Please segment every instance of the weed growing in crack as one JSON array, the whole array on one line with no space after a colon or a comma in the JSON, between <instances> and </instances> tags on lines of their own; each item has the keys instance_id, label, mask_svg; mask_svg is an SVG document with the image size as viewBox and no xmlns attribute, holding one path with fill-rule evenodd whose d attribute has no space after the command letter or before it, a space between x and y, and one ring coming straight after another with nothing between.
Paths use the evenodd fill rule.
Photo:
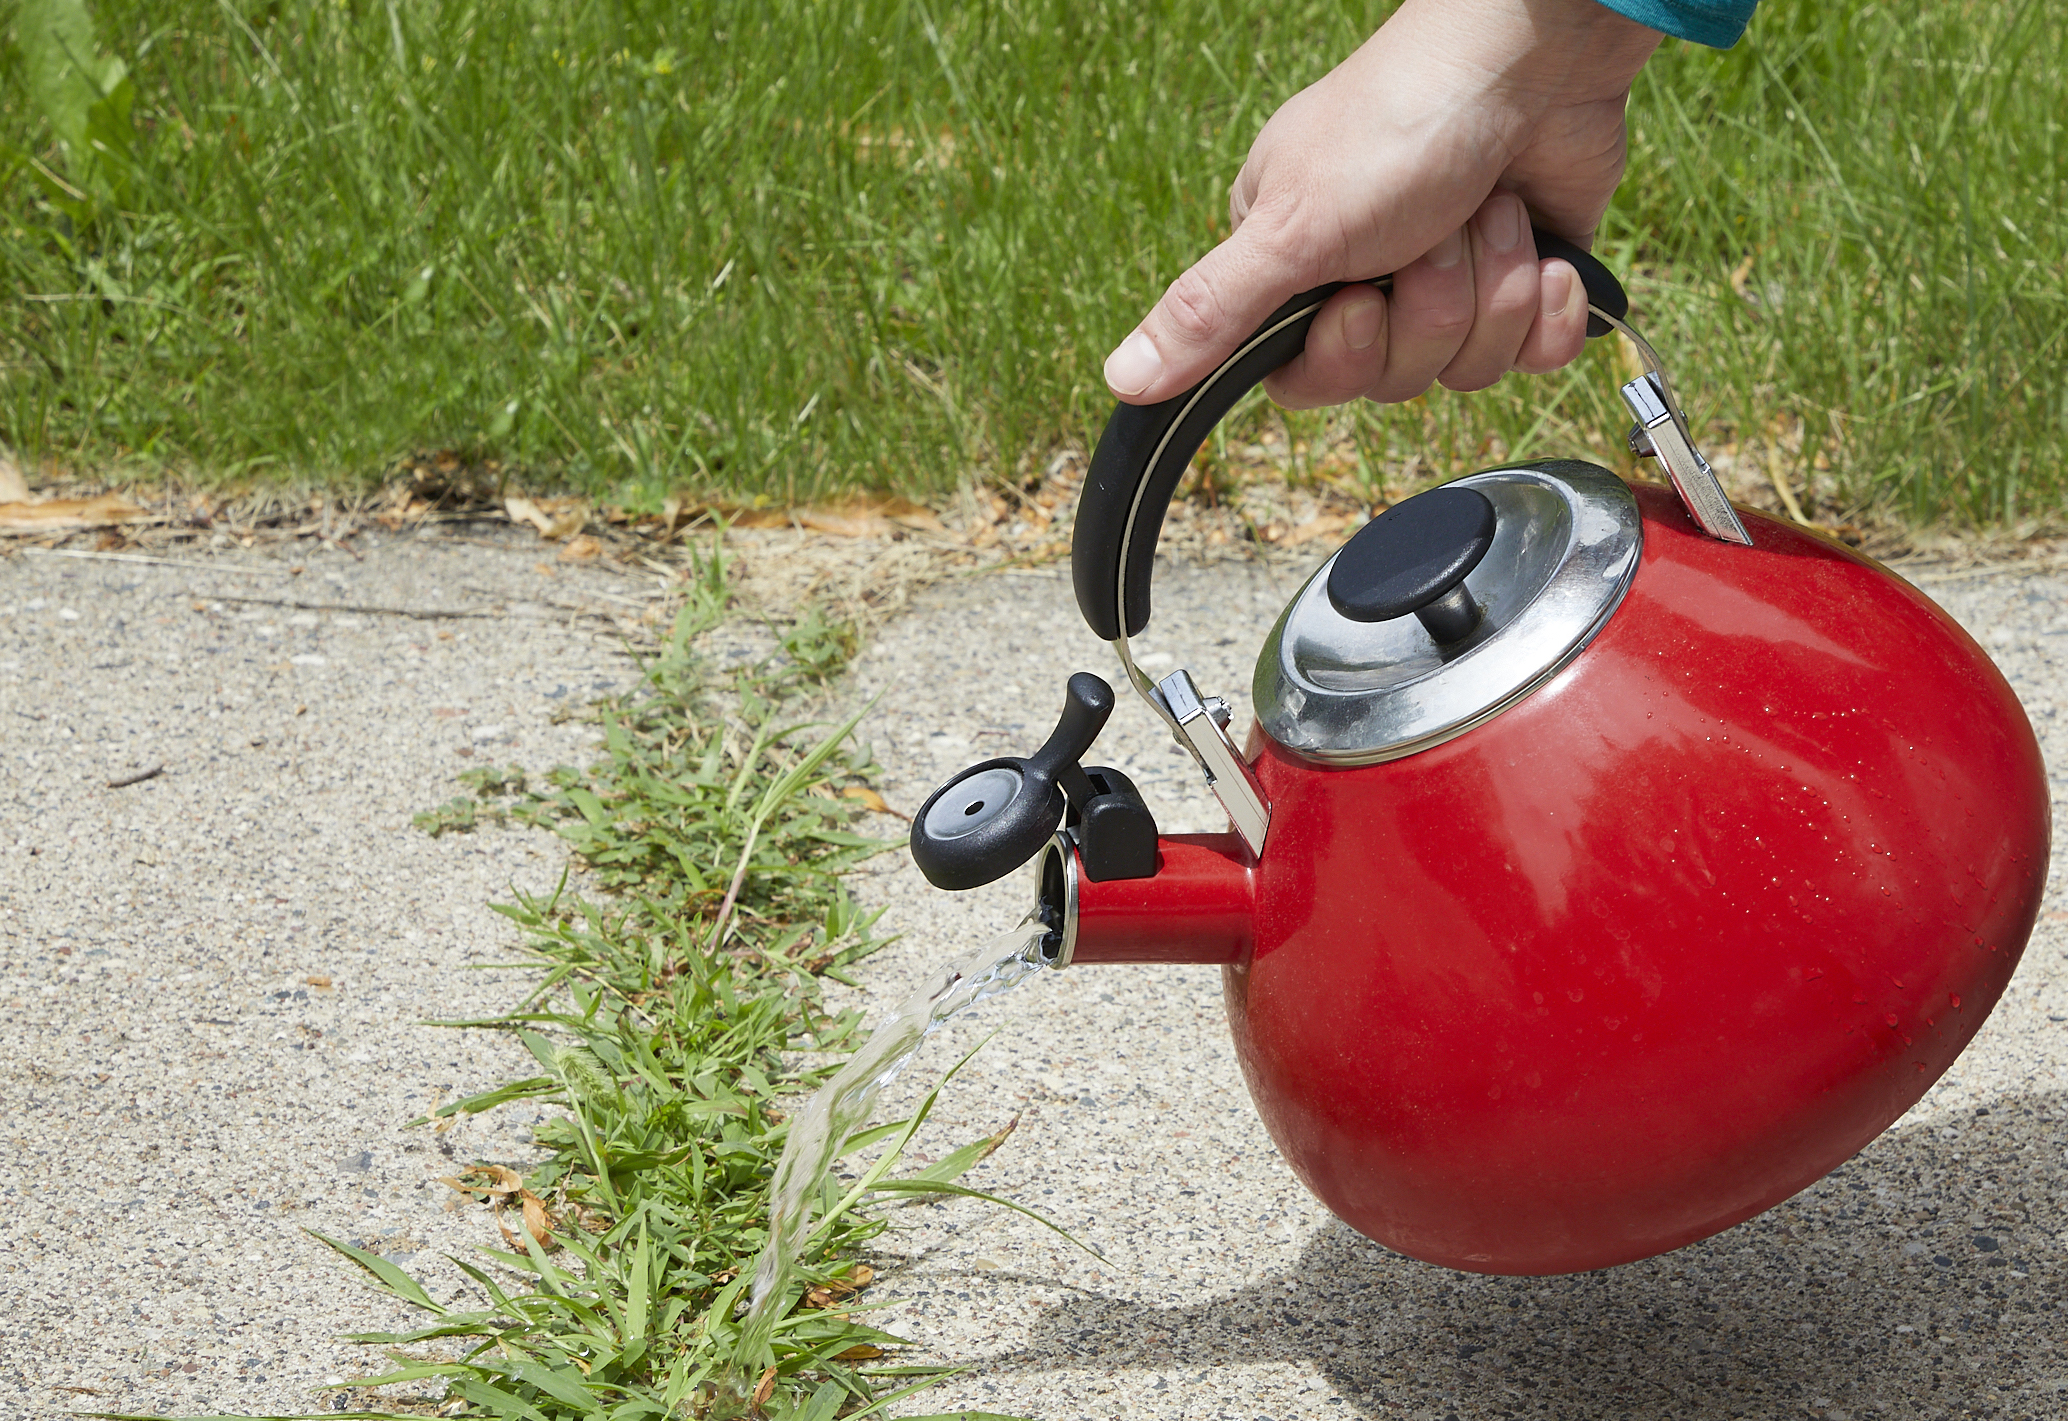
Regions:
<instances>
[{"instance_id":1,"label":"weed growing in crack","mask_svg":"<svg viewBox=\"0 0 2068 1421\"><path fill-rule=\"evenodd\" d=\"M713 1379L735 1364L736 1308L766 1234L767 1189L797 1093L831 1075L857 1040L858 1014L826 1012L818 986L882 944L840 876L890 843L855 831L859 804L836 787L869 778L873 765L850 738L860 712L823 733L802 711L844 668L855 646L852 630L809 616L780 638L780 651L744 672L718 673L694 648L726 606L722 566L702 566L686 604L635 691L599 704L603 759L588 771L559 768L543 779L492 767L461 776L473 792L417 821L433 835L504 819L550 827L571 845L597 891L589 897L568 888L496 906L523 930L545 978L507 1015L444 1025L514 1032L537 1062L538 1073L440 1108L430 1120L532 1099L564 1110L533 1133L550 1158L524 1178L504 1167L476 1166L450 1182L520 1216L480 1261L454 1260L480 1291L464 1303L442 1302L401 1266L327 1237L384 1290L431 1315L420 1329L355 1337L386 1348L395 1367L348 1386L444 1383L438 1415L622 1420L698 1415ZM900 1341L858 1319L856 1296L872 1277L856 1251L882 1227L828 1179L820 1182L822 1223L800 1263L801 1304L781 1325L756 1391L762 1415L806 1421L869 1415L936 1380L945 1369L888 1365L885 1349ZM953 1182L1005 1136L971 1144L909 1180L886 1180L879 1160L870 1187L898 1194L968 1192ZM903 1120L859 1133L848 1150L910 1137Z\"/></svg>"}]
</instances>

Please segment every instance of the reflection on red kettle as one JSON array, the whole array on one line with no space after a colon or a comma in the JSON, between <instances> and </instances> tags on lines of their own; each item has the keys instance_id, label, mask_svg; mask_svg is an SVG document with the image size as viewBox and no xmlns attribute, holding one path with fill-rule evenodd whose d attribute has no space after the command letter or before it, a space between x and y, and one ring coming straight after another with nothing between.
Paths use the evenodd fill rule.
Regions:
<instances>
[{"instance_id":1,"label":"reflection on red kettle","mask_svg":"<svg viewBox=\"0 0 2068 1421\"><path fill-rule=\"evenodd\" d=\"M1480 473L1401 503L1364 528L1296 593L1261 653L1246 753L1229 742L1226 711L1179 670L1154 685L1133 665L1126 639L1147 624L1154 538L1184 464L1233 401L1298 349L1327 288L1291 301L1221 371L1164 406L1120 408L1102 440L1080 506L1073 561L1080 606L1145 698L1199 762L1231 817L1228 834L1163 837L1124 775L1078 764L1113 705L1106 684L1080 672L1058 733L1033 758L988 760L947 782L916 816L912 852L932 881L951 888L990 881L1038 854L1039 901L1056 963L1219 963L1241 1067L1271 1136L1300 1179L1347 1224L1406 1255L1473 1272L1540 1274L1599 1268L1656 1254L1725 1229L1802 1189L1864 1146L1913 1104L1971 1040L2015 969L2046 884L2051 814L2041 753L2015 694L1976 644L1926 597L1866 557L1726 502L1692 442L1657 357L1624 394L1639 418L1632 445L1663 460L1676 488L1630 488L1604 469L1565 460ZM1599 329L1628 328L1612 276L1579 256Z\"/></svg>"}]
</instances>

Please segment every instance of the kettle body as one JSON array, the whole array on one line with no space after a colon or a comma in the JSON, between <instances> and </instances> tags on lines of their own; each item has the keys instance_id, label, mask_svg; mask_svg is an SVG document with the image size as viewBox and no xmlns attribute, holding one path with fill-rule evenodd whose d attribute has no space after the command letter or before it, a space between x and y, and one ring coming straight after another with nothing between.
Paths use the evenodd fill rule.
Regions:
<instances>
[{"instance_id":1,"label":"kettle body","mask_svg":"<svg viewBox=\"0 0 2068 1421\"><path fill-rule=\"evenodd\" d=\"M1291 1168L1341 1219L1398 1252L1464 1270L1530 1275L1599 1268L1659 1253L1726 1228L1802 1189L1861 1148L1917 1101L1967 1044L2006 985L2036 916L2046 877L2051 812L2038 745L2015 695L1979 647L1930 600L1864 557L1749 512L1750 549L1704 537L1665 489L1638 488L1644 551L1626 597L1583 653L1517 704L1454 739L1403 758L1348 769L1316 765L1253 732L1249 748L1274 814L1270 848L1252 864L1231 844L1213 860L1250 883L1251 931L1224 968L1228 1014L1242 1068L1262 1118ZM1105 889L1144 892L1154 880L1081 886L1076 961L1128 955L1155 903L1103 913Z\"/></svg>"},{"instance_id":2,"label":"kettle body","mask_svg":"<svg viewBox=\"0 0 2068 1421\"><path fill-rule=\"evenodd\" d=\"M1054 736L1034 757L986 760L947 781L915 815L911 852L937 886L969 888L1033 859L1051 962L1183 962L1221 965L1236 1054L1261 1117L1291 1169L1344 1222L1400 1253L1471 1272L1542 1275L1615 1266L1708 1237L1792 1195L1858 1151L1916 1102L1972 1039L2013 974L2044 894L2051 829L2047 778L2035 736L2013 691L1975 642L1919 591L1869 559L1802 529L1731 505L1696 445L1658 356L1623 320L1628 304L1606 268L1566 247L1589 293L1590 335L1621 330L1649 368L1623 388L1633 452L1659 458L1674 487L1631 486L1598 465L1557 459L1488 470L1394 504L1333 553L1290 601L1257 662L1254 728L1238 750L1228 708L1179 669L1152 684L1128 646L1149 621L1152 560L1164 511L1194 449L1248 388L1296 354L1331 287L1295 296L1200 385L1160 405L1117 409L1092 457L1072 539L1078 606L1228 811L1229 833L1164 837L1124 774L1080 762L1115 703L1104 680L1080 672Z\"/></svg>"}]
</instances>

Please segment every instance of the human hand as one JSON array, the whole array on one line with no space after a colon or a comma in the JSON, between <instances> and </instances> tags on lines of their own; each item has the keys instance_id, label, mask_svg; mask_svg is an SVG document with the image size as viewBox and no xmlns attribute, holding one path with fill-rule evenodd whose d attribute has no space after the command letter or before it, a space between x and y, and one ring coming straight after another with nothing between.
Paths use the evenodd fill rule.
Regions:
<instances>
[{"instance_id":1,"label":"human hand","mask_svg":"<svg viewBox=\"0 0 2068 1421\"><path fill-rule=\"evenodd\" d=\"M1536 259L1530 220L1586 245L1620 178L1625 156L1624 108L1630 82L1661 36L1591 0L1407 0L1371 40L1328 75L1287 102L1263 127L1230 193L1234 233L1174 282L1140 326L1106 359L1105 378L1127 403L1153 403L1176 395L1212 371L1283 299L1318 285L1395 273L1391 297L1361 283L1338 292L1316 316L1303 354L1265 382L1270 395L1287 407L1411 399L1437 381L1459 391L1483 388L1511 369L1540 373L1572 361L1584 343L1587 298L1569 263Z\"/></svg>"}]
</instances>

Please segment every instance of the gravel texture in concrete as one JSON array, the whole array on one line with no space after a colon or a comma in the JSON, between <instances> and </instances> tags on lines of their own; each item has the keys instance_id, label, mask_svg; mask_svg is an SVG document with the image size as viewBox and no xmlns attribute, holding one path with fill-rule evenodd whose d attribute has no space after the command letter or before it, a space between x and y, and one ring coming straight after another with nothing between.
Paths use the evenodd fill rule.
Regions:
<instances>
[{"instance_id":1,"label":"gravel texture in concrete","mask_svg":"<svg viewBox=\"0 0 2068 1421\"><path fill-rule=\"evenodd\" d=\"M24 554L0 560L0 1182L0 1415L30 1419L75 1411L307 1411L331 1404L312 1387L378 1367L378 1354L337 1340L342 1333L403 1325L411 1311L370 1290L310 1229L425 1267L495 1237L479 1210L451 1213L439 1177L475 1159L525 1160L533 1106L434 1132L400 1128L436 1103L530 1072L515 1041L421 1024L504 1009L519 989L512 976L473 969L513 957L514 931L485 905L517 889L550 891L566 859L552 835L517 829L431 839L410 818L456 793L455 773L490 760L548 765L587 758L591 731L553 716L627 680L628 662L566 606L614 607L624 579L543 563L537 548L391 538L356 560L342 552L186 555L196 568ZM497 614L442 619L294 609L277 601ZM162 766L164 773L117 789L108 784Z\"/></svg>"},{"instance_id":2,"label":"gravel texture in concrete","mask_svg":"<svg viewBox=\"0 0 2068 1421\"><path fill-rule=\"evenodd\" d=\"M337 1334L400 1320L303 1232L309 1226L426 1263L489 1236L481 1215L447 1213L435 1177L472 1158L523 1160L525 1117L508 1111L438 1136L398 1127L430 1103L523 1070L508 1042L416 1024L507 1004L517 985L467 967L509 956L514 933L482 906L511 887L549 887L563 859L545 836L505 829L434 841L408 828L410 813L445 798L464 749L541 767L582 754L584 730L551 722L553 708L625 675L606 646L536 614L542 603L637 593L599 573L537 571L537 552L392 540L366 558L313 557L290 595L279 577L15 557L0 564L1 1092L12 1150L0 1158L0 1412L288 1410L320 1404L308 1387L365 1363ZM1396 1256L1335 1224L1289 1175L1254 1116L1232 1058L1213 969L1108 967L1045 974L946 1030L884 1104L907 1107L958 1052L998 1032L944 1094L921 1160L1017 1117L1017 1133L968 1180L1042 1210L1105 1254L1085 1255L1029 1221L969 1200L894 1209L878 1250L883 1324L970 1371L904 1408L1066 1418L1924 1417L2061 1415L2068 1386L2068 1328L2058 1302L2068 1243L2068 991L2055 983L2068 934L2060 874L2013 989L1969 1052L1913 1113L1839 1172L1759 1219L1663 1259L1552 1280L1456 1275ZM937 589L875 635L856 672L856 694L886 693L863 730L885 768L888 802L909 813L940 778L980 756L1028 752L1046 733L1070 670L1113 668L1077 616L1063 570L994 574ZM1142 653L1151 670L1182 663L1244 714L1251 659L1300 569L1168 568ZM1928 588L1985 642L2024 697L2057 776L2068 757L2068 580L1993 571ZM903 938L866 964L860 1002L884 1010L940 959L1015 922L1029 893L1020 877L963 896L932 892L900 854L875 861L859 884ZM1135 778L1167 831L1221 827L1192 767L1142 709L1124 700L1098 754ZM505 618L430 623L211 602L221 594L511 609ZM164 762L164 776L116 791L106 781Z\"/></svg>"}]
</instances>

